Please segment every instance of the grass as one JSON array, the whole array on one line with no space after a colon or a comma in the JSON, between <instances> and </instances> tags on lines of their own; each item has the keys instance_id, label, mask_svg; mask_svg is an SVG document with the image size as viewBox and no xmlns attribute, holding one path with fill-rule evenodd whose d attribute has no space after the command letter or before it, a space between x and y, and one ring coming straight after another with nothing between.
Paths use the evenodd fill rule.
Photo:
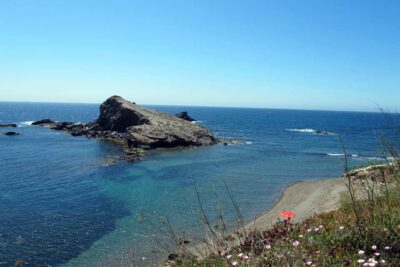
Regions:
<instances>
[{"instance_id":1,"label":"grass","mask_svg":"<svg viewBox=\"0 0 400 267\"><path fill-rule=\"evenodd\" d=\"M338 210L328 212L316 215L301 223L295 224L287 220L279 222L270 230L261 231L257 230L247 233L241 242L235 246L219 250L203 259L187 255L179 257L176 261L168 263L172 266L308 266L400 266L400 185L393 183L388 191L382 182L377 181L381 188L376 189L374 198L357 199L354 204L350 199L343 200ZM354 210L355 203L359 220L359 225L357 225Z\"/></svg>"}]
</instances>

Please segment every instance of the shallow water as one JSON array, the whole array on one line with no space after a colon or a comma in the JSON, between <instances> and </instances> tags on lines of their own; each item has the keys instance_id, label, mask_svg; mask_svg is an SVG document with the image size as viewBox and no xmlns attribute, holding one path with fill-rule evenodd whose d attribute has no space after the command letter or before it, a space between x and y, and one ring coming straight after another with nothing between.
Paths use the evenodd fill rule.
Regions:
<instances>
[{"instance_id":1,"label":"shallow water","mask_svg":"<svg viewBox=\"0 0 400 267\"><path fill-rule=\"evenodd\" d=\"M140 265L148 265L155 259L166 255L164 243L168 243L166 222L170 223L177 232L186 231L189 241L204 234L200 221L195 185L210 220L215 223L222 207L225 219L233 225L235 221L233 207L224 183L228 185L241 209L244 219L249 220L271 207L286 186L300 180L336 177L341 174L343 157L338 135L344 138L353 165L360 165L382 156L376 133L388 131L382 115L377 113L330 112L314 111L182 107L162 106L152 107L171 113L188 110L189 114L211 129L218 137L239 139L242 144L229 146L218 145L193 149L158 151L148 154L144 161L135 164L121 163L111 166L105 166L104 161L107 156L120 155L119 149L111 144L83 137L75 137L45 128L30 126L28 122L45 118L57 120L88 122L98 117L98 105L11 103L0 103L0 123L16 123L21 126L15 130L23 134L15 137L0 136L0 262L11 264L20 258L32 266L39 264L77 266L114 265L126 262L133 254ZM316 135L316 130L328 131L327 135ZM11 129L0 129L3 133Z\"/></svg>"}]
</instances>

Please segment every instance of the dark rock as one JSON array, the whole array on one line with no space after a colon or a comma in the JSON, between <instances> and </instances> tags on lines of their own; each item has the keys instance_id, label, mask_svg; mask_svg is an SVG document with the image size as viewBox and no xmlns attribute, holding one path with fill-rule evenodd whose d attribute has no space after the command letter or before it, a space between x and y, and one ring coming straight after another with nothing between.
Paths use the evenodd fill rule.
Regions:
<instances>
[{"instance_id":1,"label":"dark rock","mask_svg":"<svg viewBox=\"0 0 400 267\"><path fill-rule=\"evenodd\" d=\"M326 131L319 130L318 129L315 133L319 135L330 135L330 133Z\"/></svg>"},{"instance_id":2,"label":"dark rock","mask_svg":"<svg viewBox=\"0 0 400 267\"><path fill-rule=\"evenodd\" d=\"M0 128L15 128L18 126L15 124L0 124Z\"/></svg>"},{"instance_id":3,"label":"dark rock","mask_svg":"<svg viewBox=\"0 0 400 267\"><path fill-rule=\"evenodd\" d=\"M209 130L201 126L165 113L154 110L143 108L118 96L112 96L105 101L100 107L100 113L99 117L96 121L85 124L76 124L69 122L54 122L48 119L35 122L31 125L47 126L55 130L60 130L69 133L74 136L79 136L84 135L90 138L96 138L102 140L107 140L124 147L126 154L124 157L125 161L134 162L140 160L145 150L160 148L168 148L194 146L201 146L217 144L218 140L213 136Z\"/></svg>"},{"instance_id":4,"label":"dark rock","mask_svg":"<svg viewBox=\"0 0 400 267\"><path fill-rule=\"evenodd\" d=\"M72 125L75 123L71 122L58 122L56 123L50 127L51 129L56 130L64 130L68 125Z\"/></svg>"},{"instance_id":5,"label":"dark rock","mask_svg":"<svg viewBox=\"0 0 400 267\"><path fill-rule=\"evenodd\" d=\"M135 104L124 99L118 96L114 96L107 99L100 107L100 115L97 121L99 125L105 130L108 130L120 132L125 132L127 127L148 123L148 119L142 114L137 110L139 109Z\"/></svg>"},{"instance_id":6,"label":"dark rock","mask_svg":"<svg viewBox=\"0 0 400 267\"><path fill-rule=\"evenodd\" d=\"M20 135L20 133L14 132L6 132L2 135L11 136L15 136Z\"/></svg>"},{"instance_id":7,"label":"dark rock","mask_svg":"<svg viewBox=\"0 0 400 267\"><path fill-rule=\"evenodd\" d=\"M168 260L173 261L177 260L179 256L177 256L179 255L175 253L171 253L168 257Z\"/></svg>"},{"instance_id":8,"label":"dark rock","mask_svg":"<svg viewBox=\"0 0 400 267\"><path fill-rule=\"evenodd\" d=\"M31 124L31 125L38 126L42 126L51 125L55 124L55 122L49 119L45 119L37 121L36 121Z\"/></svg>"},{"instance_id":9,"label":"dark rock","mask_svg":"<svg viewBox=\"0 0 400 267\"><path fill-rule=\"evenodd\" d=\"M190 122L195 121L195 119L194 119L189 116L187 111L182 111L184 112L177 113L175 116L179 118Z\"/></svg>"}]
</instances>

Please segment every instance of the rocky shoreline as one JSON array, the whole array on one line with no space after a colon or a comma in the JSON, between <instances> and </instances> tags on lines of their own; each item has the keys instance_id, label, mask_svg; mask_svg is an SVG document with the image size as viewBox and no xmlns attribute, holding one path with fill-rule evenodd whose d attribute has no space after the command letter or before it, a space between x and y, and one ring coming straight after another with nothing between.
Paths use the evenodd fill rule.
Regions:
<instances>
[{"instance_id":1,"label":"rocky shoreline","mask_svg":"<svg viewBox=\"0 0 400 267\"><path fill-rule=\"evenodd\" d=\"M194 120L188 116L187 112L183 112L175 116L155 110L147 109L126 100L119 96L112 96L100 105L100 114L97 120L87 123L61 122L56 122L49 119L45 119L33 122L32 125L39 126L48 127L53 130L66 132L74 136L84 136L112 142L122 147L125 153L123 159L129 162L139 161L147 150L161 148L194 147L212 145L218 143L218 141L209 130L194 122Z\"/></svg>"}]
</instances>

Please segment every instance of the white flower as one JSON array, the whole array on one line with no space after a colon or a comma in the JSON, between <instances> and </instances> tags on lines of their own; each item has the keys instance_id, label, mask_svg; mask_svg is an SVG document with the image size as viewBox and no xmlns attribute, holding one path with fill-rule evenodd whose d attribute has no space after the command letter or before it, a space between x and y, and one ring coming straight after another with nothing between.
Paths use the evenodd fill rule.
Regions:
<instances>
[{"instance_id":1,"label":"white flower","mask_svg":"<svg viewBox=\"0 0 400 267\"><path fill-rule=\"evenodd\" d=\"M384 264L386 261L382 259L380 261L381 264Z\"/></svg>"},{"instance_id":2,"label":"white flower","mask_svg":"<svg viewBox=\"0 0 400 267\"><path fill-rule=\"evenodd\" d=\"M364 259L360 259L356 261L359 263L360 263L360 264L365 262L365 260Z\"/></svg>"},{"instance_id":3,"label":"white flower","mask_svg":"<svg viewBox=\"0 0 400 267\"><path fill-rule=\"evenodd\" d=\"M297 247L298 245L299 247L300 242L296 240L296 241L293 242L293 246Z\"/></svg>"},{"instance_id":4,"label":"white flower","mask_svg":"<svg viewBox=\"0 0 400 267\"><path fill-rule=\"evenodd\" d=\"M368 265L369 267L373 267L377 265L376 264L375 262L369 262Z\"/></svg>"},{"instance_id":5,"label":"white flower","mask_svg":"<svg viewBox=\"0 0 400 267\"><path fill-rule=\"evenodd\" d=\"M311 232L313 230L310 228L306 230L308 231L306 232Z\"/></svg>"},{"instance_id":6,"label":"white flower","mask_svg":"<svg viewBox=\"0 0 400 267\"><path fill-rule=\"evenodd\" d=\"M227 252L223 251L220 253L220 256L225 256L225 253Z\"/></svg>"},{"instance_id":7,"label":"white flower","mask_svg":"<svg viewBox=\"0 0 400 267\"><path fill-rule=\"evenodd\" d=\"M380 256L380 253L376 253L378 252L374 253L375 256Z\"/></svg>"},{"instance_id":8,"label":"white flower","mask_svg":"<svg viewBox=\"0 0 400 267\"><path fill-rule=\"evenodd\" d=\"M373 250L376 250L378 248L376 247L378 246L375 245L371 246L372 251Z\"/></svg>"},{"instance_id":9,"label":"white flower","mask_svg":"<svg viewBox=\"0 0 400 267\"><path fill-rule=\"evenodd\" d=\"M322 229L325 227L323 225L319 225L319 228Z\"/></svg>"},{"instance_id":10,"label":"white flower","mask_svg":"<svg viewBox=\"0 0 400 267\"><path fill-rule=\"evenodd\" d=\"M225 257L229 260L232 256L233 255L228 255Z\"/></svg>"},{"instance_id":11,"label":"white flower","mask_svg":"<svg viewBox=\"0 0 400 267\"><path fill-rule=\"evenodd\" d=\"M346 227L342 226L341 226L340 225L339 230L342 230Z\"/></svg>"},{"instance_id":12,"label":"white flower","mask_svg":"<svg viewBox=\"0 0 400 267\"><path fill-rule=\"evenodd\" d=\"M269 244L265 245L264 248L268 250L271 249L271 245Z\"/></svg>"},{"instance_id":13,"label":"white flower","mask_svg":"<svg viewBox=\"0 0 400 267\"><path fill-rule=\"evenodd\" d=\"M299 238L302 238L303 236L304 235L299 235Z\"/></svg>"},{"instance_id":14,"label":"white flower","mask_svg":"<svg viewBox=\"0 0 400 267\"><path fill-rule=\"evenodd\" d=\"M313 229L315 230L313 231L317 232L321 229L318 227L317 227Z\"/></svg>"},{"instance_id":15,"label":"white flower","mask_svg":"<svg viewBox=\"0 0 400 267\"><path fill-rule=\"evenodd\" d=\"M237 266L238 264L238 262L237 261L233 261L232 264L232 266Z\"/></svg>"},{"instance_id":16,"label":"white flower","mask_svg":"<svg viewBox=\"0 0 400 267\"><path fill-rule=\"evenodd\" d=\"M311 265L312 263L312 261L308 260L306 263L306 265Z\"/></svg>"},{"instance_id":17,"label":"white flower","mask_svg":"<svg viewBox=\"0 0 400 267\"><path fill-rule=\"evenodd\" d=\"M390 250L392 248L388 246L386 246L385 245L384 250Z\"/></svg>"},{"instance_id":18,"label":"white flower","mask_svg":"<svg viewBox=\"0 0 400 267\"><path fill-rule=\"evenodd\" d=\"M365 251L361 250L360 251L359 249L358 254L361 255L365 254Z\"/></svg>"},{"instance_id":19,"label":"white flower","mask_svg":"<svg viewBox=\"0 0 400 267\"><path fill-rule=\"evenodd\" d=\"M249 259L249 256L245 255L244 255L242 259L246 261L247 260Z\"/></svg>"},{"instance_id":20,"label":"white flower","mask_svg":"<svg viewBox=\"0 0 400 267\"><path fill-rule=\"evenodd\" d=\"M369 263L367 261L365 264L364 262L362 266L369 266Z\"/></svg>"},{"instance_id":21,"label":"white flower","mask_svg":"<svg viewBox=\"0 0 400 267\"><path fill-rule=\"evenodd\" d=\"M239 257L241 258L243 255L243 253L239 253L238 256Z\"/></svg>"}]
</instances>

